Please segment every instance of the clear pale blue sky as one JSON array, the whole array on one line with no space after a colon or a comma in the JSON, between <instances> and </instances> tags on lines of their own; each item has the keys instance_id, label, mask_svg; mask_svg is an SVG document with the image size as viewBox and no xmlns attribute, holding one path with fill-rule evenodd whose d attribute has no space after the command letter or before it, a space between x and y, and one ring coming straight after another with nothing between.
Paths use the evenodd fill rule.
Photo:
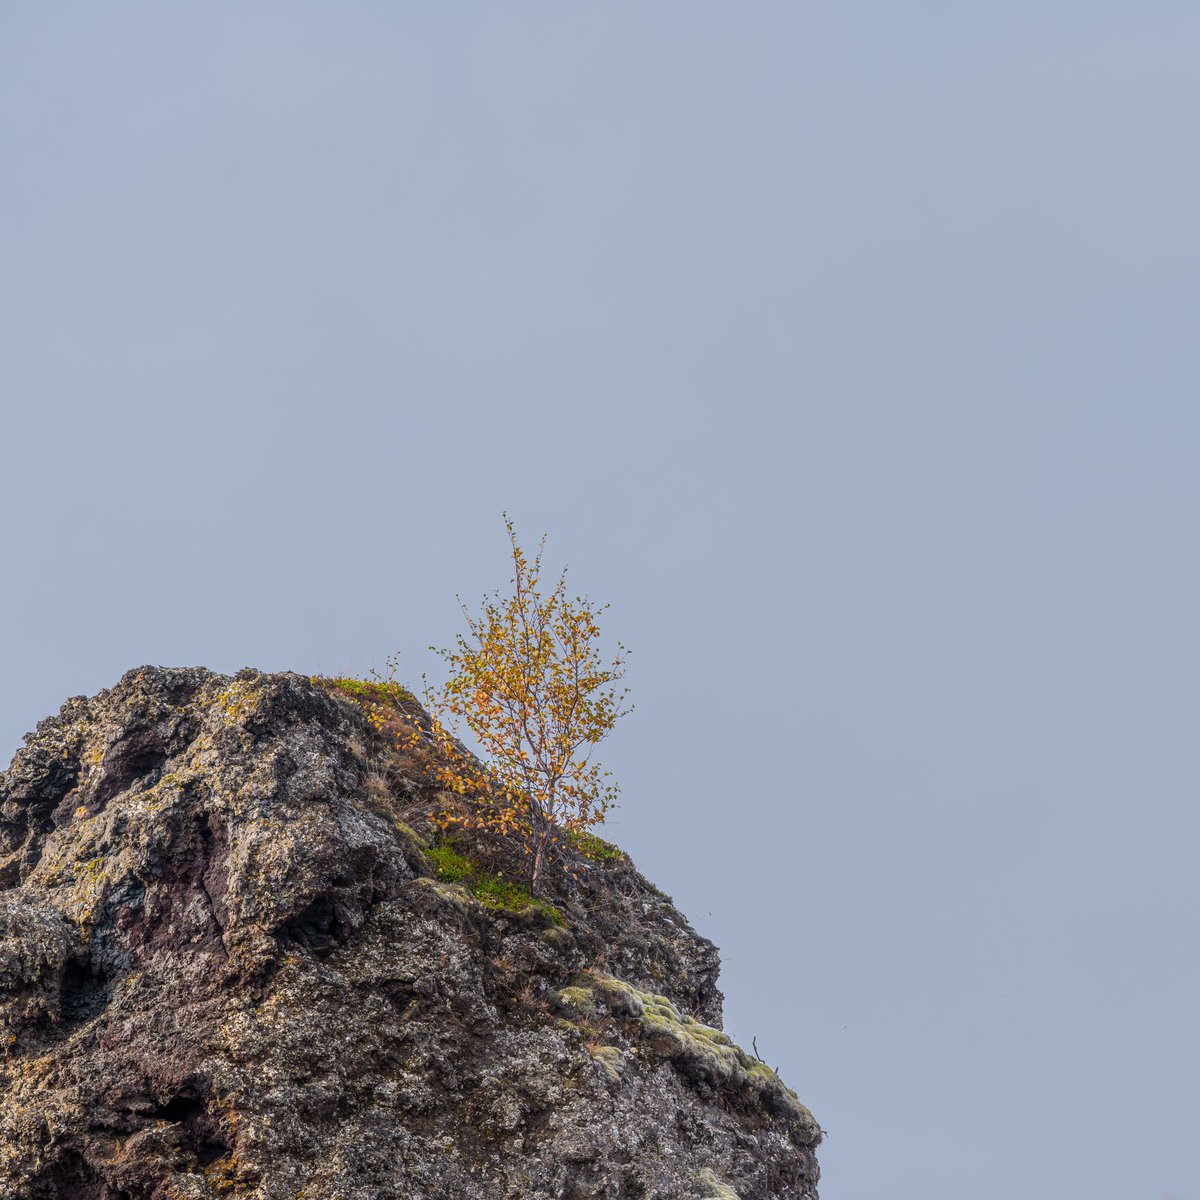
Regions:
<instances>
[{"instance_id":1,"label":"clear pale blue sky","mask_svg":"<svg viewBox=\"0 0 1200 1200\"><path fill-rule=\"evenodd\" d=\"M730 1029L763 1049L832 1133L822 1154L825 1198L1200 1200L1197 1131L1198 708L1200 11L1194 3L1014 0L1007 3L7 4L0 15L1 758L42 715L146 662L362 671L396 649L414 680L457 629L456 591L471 599L507 578L501 509L611 608L608 626L634 650L630 680L639 705L607 755L625 790L611 833L723 948Z\"/></svg>"}]
</instances>

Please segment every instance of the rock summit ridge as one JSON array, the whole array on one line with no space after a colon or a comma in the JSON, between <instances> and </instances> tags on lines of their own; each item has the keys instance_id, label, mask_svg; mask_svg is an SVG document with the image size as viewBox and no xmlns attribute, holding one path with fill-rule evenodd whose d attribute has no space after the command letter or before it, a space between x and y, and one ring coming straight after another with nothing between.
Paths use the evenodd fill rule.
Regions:
<instances>
[{"instance_id":1,"label":"rock summit ridge","mask_svg":"<svg viewBox=\"0 0 1200 1200\"><path fill-rule=\"evenodd\" d=\"M74 697L29 735L0 784L0 1200L583 1200L816 1200L818 1125L781 1079L723 1034L717 952L619 850L591 837L566 846L546 897L529 898L496 848L459 838L449 843L434 818L444 800L422 756L403 752L379 715L376 687L293 675L141 667L93 698ZM392 717L421 728L427 717L405 693Z\"/></svg>"}]
</instances>

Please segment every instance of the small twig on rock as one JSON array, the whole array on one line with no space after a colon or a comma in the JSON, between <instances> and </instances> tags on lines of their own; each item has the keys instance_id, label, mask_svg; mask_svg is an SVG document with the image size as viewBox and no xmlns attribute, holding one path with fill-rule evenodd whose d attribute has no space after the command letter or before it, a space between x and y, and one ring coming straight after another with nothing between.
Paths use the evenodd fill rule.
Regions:
<instances>
[{"instance_id":1,"label":"small twig on rock","mask_svg":"<svg viewBox=\"0 0 1200 1200\"><path fill-rule=\"evenodd\" d=\"M768 1069L778 1076L779 1073L777 1068L771 1067L761 1056L758 1051L757 1046L756 1037L752 1037L752 1047L755 1058L761 1063L768 1066Z\"/></svg>"}]
</instances>

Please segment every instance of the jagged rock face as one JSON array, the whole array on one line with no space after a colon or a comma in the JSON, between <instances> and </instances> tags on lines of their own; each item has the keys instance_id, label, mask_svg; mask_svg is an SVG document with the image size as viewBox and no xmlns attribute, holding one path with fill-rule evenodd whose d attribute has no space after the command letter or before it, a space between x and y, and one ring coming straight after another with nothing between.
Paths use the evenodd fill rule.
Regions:
<instances>
[{"instance_id":1,"label":"jagged rock face","mask_svg":"<svg viewBox=\"0 0 1200 1200\"><path fill-rule=\"evenodd\" d=\"M360 1200L542 1198L815 1197L817 1124L776 1076L721 1035L716 950L621 855L594 862L581 854L551 881L558 913L479 903L467 888L439 879L426 850L435 838L436 785L404 761L354 698L300 676L142 668L92 699L74 698L28 737L0 787L0 1200Z\"/></svg>"}]
</instances>

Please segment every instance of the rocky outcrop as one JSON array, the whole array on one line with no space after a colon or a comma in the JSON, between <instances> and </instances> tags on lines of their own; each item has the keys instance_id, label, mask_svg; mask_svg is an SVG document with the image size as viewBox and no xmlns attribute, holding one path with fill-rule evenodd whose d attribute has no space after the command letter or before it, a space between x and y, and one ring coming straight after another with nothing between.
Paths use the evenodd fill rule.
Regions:
<instances>
[{"instance_id":1,"label":"rocky outcrop","mask_svg":"<svg viewBox=\"0 0 1200 1200\"><path fill-rule=\"evenodd\" d=\"M524 895L500 845L445 841L433 819L442 801L419 756L403 753L376 706L385 700L418 730L425 717L408 697L297 676L142 668L92 699L74 698L26 739L0 785L0 1200L341 1200L734 1197L750 1200L816 1197L818 1125L776 1075L722 1034L717 952L617 849L589 838L563 849L546 899Z\"/></svg>"}]
</instances>

